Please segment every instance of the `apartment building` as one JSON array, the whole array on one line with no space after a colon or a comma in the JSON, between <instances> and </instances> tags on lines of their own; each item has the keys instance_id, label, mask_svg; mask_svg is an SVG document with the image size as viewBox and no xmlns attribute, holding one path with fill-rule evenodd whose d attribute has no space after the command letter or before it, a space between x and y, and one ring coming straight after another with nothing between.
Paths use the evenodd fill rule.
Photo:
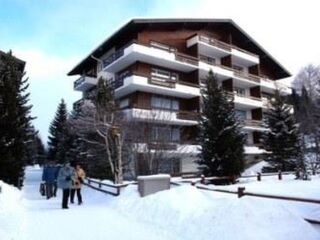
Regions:
<instances>
[{"instance_id":1,"label":"apartment building","mask_svg":"<svg viewBox=\"0 0 320 240\"><path fill-rule=\"evenodd\" d=\"M236 113L242 124L243 131L247 133L247 142L245 150L248 161L259 158L265 151L259 147L259 139L262 132L267 130L261 126L264 111L270 107L268 103L276 88L281 87L283 93L290 93L290 89L278 84L278 80L289 77L290 73L254 40L230 19L133 19L115 32L70 71L67 75L80 75L79 79L74 82L74 90L83 92L83 98L75 103L75 107L88 102L87 98L93 93L99 77L104 77L114 88L116 98L119 102L119 106L128 118L136 121L154 123L151 130L153 142L148 144L149 148L159 148L160 137L165 140L165 144L161 144L161 148L171 153L182 154L167 171L173 174L197 171L197 166L194 161L199 150L196 140L201 98L200 89L210 69L214 72L224 89L234 96L234 102Z\"/></svg>"}]
</instances>

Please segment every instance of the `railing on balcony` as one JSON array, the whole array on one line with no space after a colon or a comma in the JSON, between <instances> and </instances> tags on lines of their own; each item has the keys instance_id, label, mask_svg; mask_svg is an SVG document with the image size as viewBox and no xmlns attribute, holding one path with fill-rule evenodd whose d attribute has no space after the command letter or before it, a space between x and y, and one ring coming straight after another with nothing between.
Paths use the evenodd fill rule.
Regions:
<instances>
[{"instance_id":1,"label":"railing on balcony","mask_svg":"<svg viewBox=\"0 0 320 240\"><path fill-rule=\"evenodd\" d=\"M233 69L234 74L237 76L242 77L254 82L259 83L260 83L260 77L256 75L255 75L245 72L235 69Z\"/></svg>"},{"instance_id":2,"label":"railing on balcony","mask_svg":"<svg viewBox=\"0 0 320 240\"><path fill-rule=\"evenodd\" d=\"M124 47L120 49L113 53L107 58L103 60L103 65L104 69L106 67L118 59L122 56L124 55Z\"/></svg>"},{"instance_id":3,"label":"railing on balcony","mask_svg":"<svg viewBox=\"0 0 320 240\"><path fill-rule=\"evenodd\" d=\"M177 119L188 120L194 121L198 121L199 119L200 114L197 112L187 111L183 111L181 110L177 112Z\"/></svg>"},{"instance_id":4,"label":"railing on balcony","mask_svg":"<svg viewBox=\"0 0 320 240\"><path fill-rule=\"evenodd\" d=\"M245 119L244 118L243 123L245 126L248 126L261 127L262 126L262 122L261 120Z\"/></svg>"},{"instance_id":5,"label":"railing on balcony","mask_svg":"<svg viewBox=\"0 0 320 240\"><path fill-rule=\"evenodd\" d=\"M196 66L200 65L199 64L198 61L199 59L182 53L176 52L175 55L175 60L181 62L189 64Z\"/></svg>"},{"instance_id":6,"label":"railing on balcony","mask_svg":"<svg viewBox=\"0 0 320 240\"><path fill-rule=\"evenodd\" d=\"M234 45L226 43L217 39L208 36L201 34L203 35L198 35L199 37L199 41L203 42L216 47L220 48L224 50L231 51L231 49L235 49L242 52L252 56L255 57L259 58L259 56L258 55L253 53L249 51Z\"/></svg>"},{"instance_id":7,"label":"railing on balcony","mask_svg":"<svg viewBox=\"0 0 320 240\"><path fill-rule=\"evenodd\" d=\"M165 44L153 41L152 42L151 40L149 44L143 44L139 43L135 40L131 40L133 41L130 41L122 47L113 53L103 61L103 66L104 68L111 64L124 55L124 49L131 45L132 44L136 43L143 46L151 48L155 48L169 53L174 53L175 55L175 60L193 65L198 66L198 58L192 56L177 52L177 50L175 47Z\"/></svg>"},{"instance_id":8,"label":"railing on balcony","mask_svg":"<svg viewBox=\"0 0 320 240\"><path fill-rule=\"evenodd\" d=\"M226 43L221 41L214 38L203 35L199 35L199 41L203 42L216 47L221 48L228 51L231 51L231 45L230 45Z\"/></svg>"},{"instance_id":9,"label":"railing on balcony","mask_svg":"<svg viewBox=\"0 0 320 240\"><path fill-rule=\"evenodd\" d=\"M262 101L262 98L252 96L243 94L241 94L235 91L233 92L228 91L226 92L228 96L233 97L235 96L243 98L247 98L257 101Z\"/></svg>"},{"instance_id":10,"label":"railing on balcony","mask_svg":"<svg viewBox=\"0 0 320 240\"><path fill-rule=\"evenodd\" d=\"M170 88L175 88L176 86L176 81L171 80L169 79L158 77L152 76L148 76L148 83L151 84L157 85Z\"/></svg>"},{"instance_id":11,"label":"railing on balcony","mask_svg":"<svg viewBox=\"0 0 320 240\"><path fill-rule=\"evenodd\" d=\"M171 143L155 142L151 142L153 143L149 143L148 146L151 149L158 150L156 149L167 150L177 150L177 144L175 143Z\"/></svg>"},{"instance_id":12,"label":"railing on balcony","mask_svg":"<svg viewBox=\"0 0 320 240\"><path fill-rule=\"evenodd\" d=\"M113 89L116 89L122 86L123 86L125 77L133 76L133 75L147 78L148 79L148 83L151 84L157 85L170 88L175 88L177 83L178 84L199 88L199 84L193 83L186 81L180 79L176 80L165 78L164 78L157 76L153 76L150 74L143 74L136 71L127 70L119 76L117 76L113 79L109 79L108 81L111 85Z\"/></svg>"},{"instance_id":13,"label":"railing on balcony","mask_svg":"<svg viewBox=\"0 0 320 240\"><path fill-rule=\"evenodd\" d=\"M247 54L257 58L259 58L259 56L258 55L246 50L234 45L231 45L232 48Z\"/></svg>"},{"instance_id":14,"label":"railing on balcony","mask_svg":"<svg viewBox=\"0 0 320 240\"><path fill-rule=\"evenodd\" d=\"M85 77L87 76L84 75L82 76L74 82L74 89L75 89L79 86L85 81Z\"/></svg>"}]
</instances>

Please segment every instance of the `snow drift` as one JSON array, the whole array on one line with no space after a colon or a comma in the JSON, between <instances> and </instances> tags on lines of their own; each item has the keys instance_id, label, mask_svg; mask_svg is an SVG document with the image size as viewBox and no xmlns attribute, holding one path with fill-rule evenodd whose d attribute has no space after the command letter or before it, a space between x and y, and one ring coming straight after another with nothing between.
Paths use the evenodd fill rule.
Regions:
<instances>
[{"instance_id":1,"label":"snow drift","mask_svg":"<svg viewBox=\"0 0 320 240\"><path fill-rule=\"evenodd\" d=\"M132 186L127 188L123 195L117 200L113 202L116 208L121 209L122 213L135 216L146 224L155 225L164 231L170 232L182 239L210 239L214 238L219 239L253 240L258 239L264 240L275 239L289 239L293 240L297 239L319 239L318 233L313 229L311 225L303 220L300 216L296 215L285 208L276 201L246 197L239 199L236 196L210 192L199 190L193 187L189 186L176 187L170 190L160 192L140 199L134 187Z\"/></svg>"}]
</instances>

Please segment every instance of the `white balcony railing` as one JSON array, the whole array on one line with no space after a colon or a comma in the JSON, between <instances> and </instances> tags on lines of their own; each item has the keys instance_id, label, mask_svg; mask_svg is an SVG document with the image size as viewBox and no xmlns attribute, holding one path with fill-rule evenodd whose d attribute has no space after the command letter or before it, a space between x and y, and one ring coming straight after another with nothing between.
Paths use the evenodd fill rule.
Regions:
<instances>
[{"instance_id":1,"label":"white balcony railing","mask_svg":"<svg viewBox=\"0 0 320 240\"><path fill-rule=\"evenodd\" d=\"M96 85L98 80L94 77L84 76L86 75L82 76L74 82L74 90L81 91L85 91Z\"/></svg>"}]
</instances>

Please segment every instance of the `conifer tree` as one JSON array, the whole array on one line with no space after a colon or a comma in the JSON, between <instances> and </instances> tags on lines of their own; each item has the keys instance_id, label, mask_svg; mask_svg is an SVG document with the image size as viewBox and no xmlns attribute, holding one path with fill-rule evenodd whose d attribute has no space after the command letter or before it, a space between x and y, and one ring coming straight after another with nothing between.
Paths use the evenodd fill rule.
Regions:
<instances>
[{"instance_id":1,"label":"conifer tree","mask_svg":"<svg viewBox=\"0 0 320 240\"><path fill-rule=\"evenodd\" d=\"M26 153L26 146L30 138L28 131L30 128L32 118L30 113L32 106L28 105L29 97L29 93L26 93L28 86L27 82L28 78L23 77L24 62L12 56L11 51L8 54L0 53L0 179L8 183L20 187L22 183L22 178L24 173L24 169Z\"/></svg>"},{"instance_id":2,"label":"conifer tree","mask_svg":"<svg viewBox=\"0 0 320 240\"><path fill-rule=\"evenodd\" d=\"M199 124L200 130L199 139L201 147L200 159L199 163L201 167L204 167L204 174L208 175L229 176L235 176L240 174L244 166L244 150L243 146L245 141L245 136L240 132L240 128L235 116L233 101L227 93L218 84L217 80L211 70L206 78L206 87L202 89L202 116Z\"/></svg>"},{"instance_id":3,"label":"conifer tree","mask_svg":"<svg viewBox=\"0 0 320 240\"><path fill-rule=\"evenodd\" d=\"M48 151L48 160L54 161L58 163L63 163L72 159L69 158L68 153L70 146L70 137L67 120L68 115L66 105L63 99L62 99L58 106L55 116L49 128L49 132Z\"/></svg>"},{"instance_id":4,"label":"conifer tree","mask_svg":"<svg viewBox=\"0 0 320 240\"><path fill-rule=\"evenodd\" d=\"M271 166L270 170L274 171L279 170L285 171L292 170L296 167L301 158L300 154L301 152L298 134L298 128L294 116L291 112L291 106L286 103L285 98L281 96L279 90L276 90L275 96L271 101L271 106L265 114L264 123L266 127L271 131L264 132L262 141L264 148L268 153L266 160Z\"/></svg>"}]
</instances>

